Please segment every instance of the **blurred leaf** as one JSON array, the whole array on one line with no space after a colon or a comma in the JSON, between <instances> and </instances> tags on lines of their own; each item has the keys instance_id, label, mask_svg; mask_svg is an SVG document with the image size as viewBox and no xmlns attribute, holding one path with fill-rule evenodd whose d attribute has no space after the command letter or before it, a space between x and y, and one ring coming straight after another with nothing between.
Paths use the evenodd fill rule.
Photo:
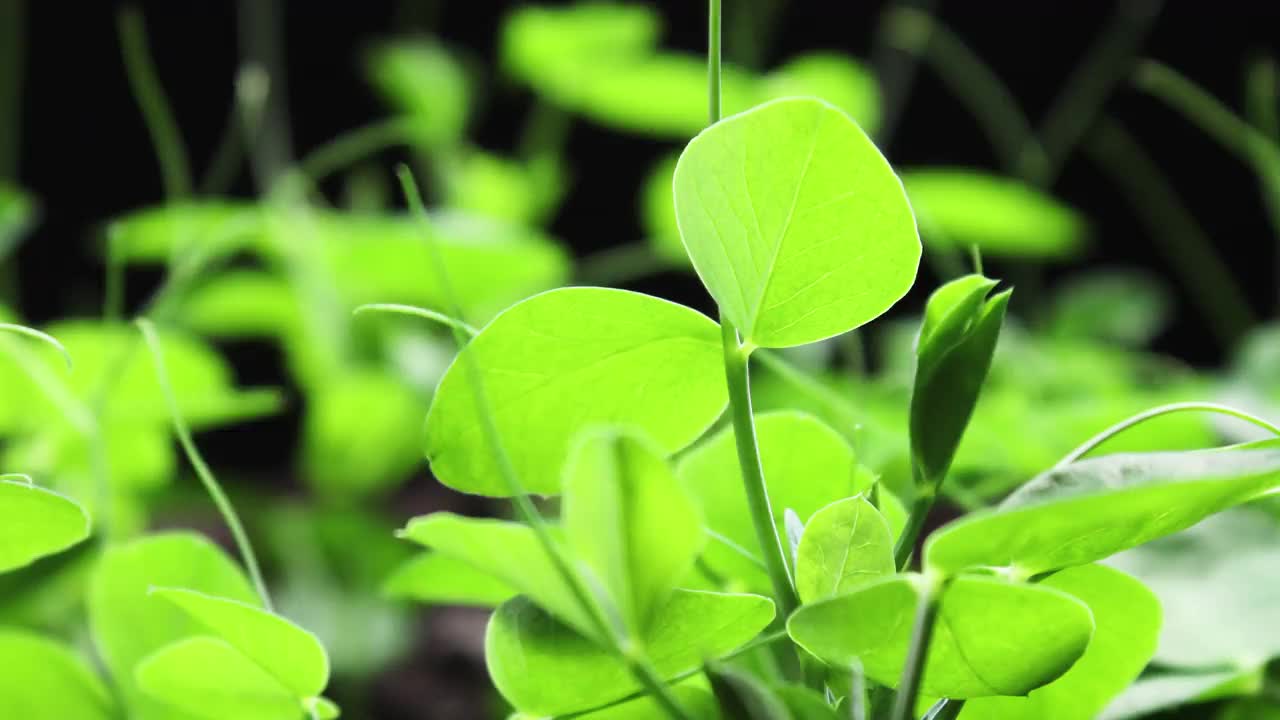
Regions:
<instances>
[{"instance_id":1,"label":"blurred leaf","mask_svg":"<svg viewBox=\"0 0 1280 720\"><path fill-rule=\"evenodd\" d=\"M203 628L181 611L161 598L151 596L148 591L155 586L181 586L249 603L258 601L243 573L223 551L201 536L185 533L168 533L154 535L107 549L92 577L87 601L90 626L97 650L120 690L122 698L131 718L135 720L188 720L189 715L176 715L167 707L143 694L134 678L134 668L143 658L173 642L203 632Z\"/></svg>"},{"instance_id":2,"label":"blurred leaf","mask_svg":"<svg viewBox=\"0 0 1280 720\"><path fill-rule=\"evenodd\" d=\"M504 20L501 42L501 54L507 69L526 82L539 82L541 78L554 75L558 72L571 72L573 66L583 64L584 60L599 60L643 56L656 45L660 29L660 18L652 8L636 5L586 3L575 6L558 8L529 6L519 8Z\"/></svg>"},{"instance_id":3,"label":"blurred leaf","mask_svg":"<svg viewBox=\"0 0 1280 720\"><path fill-rule=\"evenodd\" d=\"M635 436L609 431L588 431L569 458L565 475L562 521L570 551L584 566L610 599L609 607L617 608L630 635L640 635L646 630L679 582L689 573L706 540L698 510L687 490L678 483L660 450Z\"/></svg>"},{"instance_id":4,"label":"blurred leaf","mask_svg":"<svg viewBox=\"0 0 1280 720\"><path fill-rule=\"evenodd\" d=\"M832 503L814 513L806 527L799 549L795 570L796 588L802 602L809 603L832 596L846 594L867 581L896 571L893 553L893 542L888 524L876 508L859 495Z\"/></svg>"},{"instance_id":5,"label":"blurred leaf","mask_svg":"<svg viewBox=\"0 0 1280 720\"><path fill-rule=\"evenodd\" d=\"M868 489L871 479L860 471L851 449L838 434L812 416L795 412L777 412L756 415L756 425L760 455L775 522L780 534L785 533L785 510L789 508L803 521L809 521L815 512L835 501ZM682 456L676 473L700 504L707 528L761 559L762 553L750 516L732 429L725 428ZM763 569L720 541L713 539L704 552L703 560L718 572L746 582L747 587L764 590L769 585Z\"/></svg>"},{"instance_id":6,"label":"blurred leaf","mask_svg":"<svg viewBox=\"0 0 1280 720\"><path fill-rule=\"evenodd\" d=\"M464 138L471 102L471 91L465 70L451 54L436 42L424 38L384 43L369 55L367 65L372 84L396 109L412 120L415 140L425 148L434 149L454 146Z\"/></svg>"},{"instance_id":7,"label":"blurred leaf","mask_svg":"<svg viewBox=\"0 0 1280 720\"><path fill-rule=\"evenodd\" d=\"M764 77L764 99L803 96L814 96L834 105L855 120L866 133L873 134L879 129L881 99L878 85L874 75L865 65L845 55L827 52L818 52L799 56L788 61Z\"/></svg>"},{"instance_id":8,"label":"blurred leaf","mask_svg":"<svg viewBox=\"0 0 1280 720\"><path fill-rule=\"evenodd\" d=\"M118 716L114 701L103 682L95 673L87 661L65 646L43 636L15 629L0 630L0 717L16 720L112 720Z\"/></svg>"},{"instance_id":9,"label":"blurred leaf","mask_svg":"<svg viewBox=\"0 0 1280 720\"><path fill-rule=\"evenodd\" d=\"M774 692L786 706L794 720L844 720L852 715L842 715L838 709L829 705L819 693L806 687L795 685L787 685L774 688Z\"/></svg>"},{"instance_id":10,"label":"blurred leaf","mask_svg":"<svg viewBox=\"0 0 1280 720\"><path fill-rule=\"evenodd\" d=\"M303 424L303 465L308 483L323 495L332 498L356 498L390 490L407 479L420 460L419 447L422 417L426 414L427 403L395 377L382 372L364 370L330 378L311 393Z\"/></svg>"},{"instance_id":11,"label":"blurred leaf","mask_svg":"<svg viewBox=\"0 0 1280 720\"><path fill-rule=\"evenodd\" d=\"M388 578L383 591L392 597L409 599L433 605L472 605L482 607L495 607L517 594L516 590L495 577L451 556L436 552L422 553L405 563Z\"/></svg>"},{"instance_id":12,"label":"blurred leaf","mask_svg":"<svg viewBox=\"0 0 1280 720\"><path fill-rule=\"evenodd\" d=\"M707 690L687 684L672 685L671 692L692 720L721 720L721 714L715 697ZM646 696L600 710L580 715L581 720L651 720L662 715L664 711L652 698Z\"/></svg>"},{"instance_id":13,"label":"blurred leaf","mask_svg":"<svg viewBox=\"0 0 1280 720\"><path fill-rule=\"evenodd\" d=\"M1245 699L1235 701L1226 706L1217 716L1215 720L1280 720L1280 703L1274 700L1256 699Z\"/></svg>"},{"instance_id":14,"label":"blurred leaf","mask_svg":"<svg viewBox=\"0 0 1280 720\"><path fill-rule=\"evenodd\" d=\"M227 200L203 200L174 203L138 210L113 220L108 227L107 236L114 250L122 260L139 262L165 262L180 249L198 248L208 256L228 255L259 244L263 226L258 208L250 204Z\"/></svg>"},{"instance_id":15,"label":"blurred leaf","mask_svg":"<svg viewBox=\"0 0 1280 720\"><path fill-rule=\"evenodd\" d=\"M554 619L523 596L504 603L491 618L486 638L486 659L493 682L504 697L520 711L537 715L554 715L592 708L621 698L641 689L624 664L613 654ZM665 679L699 667L705 658L716 657L738 647L755 637L774 618L773 603L764 597L677 590L657 613L649 631L640 640L656 670Z\"/></svg>"},{"instance_id":16,"label":"blurred leaf","mask_svg":"<svg viewBox=\"0 0 1280 720\"><path fill-rule=\"evenodd\" d=\"M1142 347L1151 341L1165 329L1172 317L1172 299L1168 288L1150 274L1136 271L1111 270L1096 272L1074 279L1058 290L1049 324L1050 332L1059 336L1118 343L1132 347Z\"/></svg>"},{"instance_id":17,"label":"blurred leaf","mask_svg":"<svg viewBox=\"0 0 1280 720\"><path fill-rule=\"evenodd\" d=\"M1093 616L1095 631L1083 656L1061 677L1049 684L1031 691L1027 697L995 697L970 700L961 712L960 720L1092 720L1141 673L1154 652L1161 623L1161 606L1154 594L1135 579L1104 566L1086 565L1059 572L1038 584L1068 593L1087 604Z\"/></svg>"},{"instance_id":18,"label":"blurred leaf","mask_svg":"<svg viewBox=\"0 0 1280 720\"><path fill-rule=\"evenodd\" d=\"M965 168L921 168L902 172L902 179L928 245L936 249L964 250L975 245L990 256L1050 260L1077 256L1084 245L1085 223L1076 212L1051 197L1017 181Z\"/></svg>"},{"instance_id":19,"label":"blurred leaf","mask_svg":"<svg viewBox=\"0 0 1280 720\"><path fill-rule=\"evenodd\" d=\"M191 716L209 720L232 718L239 720L297 720L302 717L302 705L294 695L272 675L225 641L214 637L198 636L175 642L149 655L139 663L135 675L139 687L150 696Z\"/></svg>"},{"instance_id":20,"label":"blurred leaf","mask_svg":"<svg viewBox=\"0 0 1280 720\"><path fill-rule=\"evenodd\" d=\"M973 567L1013 568L1028 575L1092 562L1186 528L1215 513L1254 498L1280 484L1280 450L1271 442L1204 451L1173 453L1119 454L1084 460L1045 473L1024 485L996 509L974 513L937 531L926 542L924 556L926 566L950 573Z\"/></svg>"},{"instance_id":21,"label":"blurred leaf","mask_svg":"<svg viewBox=\"0 0 1280 720\"><path fill-rule=\"evenodd\" d=\"M1259 667L1280 654L1280 639L1275 633L1259 632L1259 628L1280 627L1280 584L1259 580L1280 577L1280 521L1259 508L1243 507L1214 516L1185 531L1116 556L1110 563L1144 581L1158 595L1166 617L1155 660L1164 667L1206 670L1226 666L1244 668Z\"/></svg>"},{"instance_id":22,"label":"blurred leaf","mask_svg":"<svg viewBox=\"0 0 1280 720\"><path fill-rule=\"evenodd\" d=\"M1040 586L1017 584L987 577L959 576L946 588L926 663L921 692L932 697L967 698L1000 695L1023 695L1063 675L1083 654L1095 629L1088 606L1064 592ZM901 574L868 582L848 594L801 607L788 621L788 631L795 642L824 661L844 667L860 661L868 677L891 688L898 683L907 653L917 605L916 583L923 579L913 574Z\"/></svg>"},{"instance_id":23,"label":"blurred leaf","mask_svg":"<svg viewBox=\"0 0 1280 720\"><path fill-rule=\"evenodd\" d=\"M708 666L707 674L723 714L736 720L792 720L792 716L786 704L761 682L749 674L728 666L713 663Z\"/></svg>"},{"instance_id":24,"label":"blurred leaf","mask_svg":"<svg viewBox=\"0 0 1280 720\"><path fill-rule=\"evenodd\" d=\"M1146 716L1156 712L1241 694L1256 692L1262 681L1257 671L1231 670L1197 674L1161 674L1144 677L1133 684L1104 710L1098 720L1124 720Z\"/></svg>"},{"instance_id":25,"label":"blurred leaf","mask_svg":"<svg viewBox=\"0 0 1280 720\"><path fill-rule=\"evenodd\" d=\"M617 290L582 287L547 292L520 303L494 319L460 354L440 383L427 418L425 448L433 472L441 482L459 491L494 496L508 496L485 435L466 373L469 358L481 372L489 406L504 446L526 491L543 494L559 493L563 460L578 431L602 423L644 432L666 453L676 452L697 438L718 416L726 403L718 330L713 322L691 309L648 296Z\"/></svg>"},{"instance_id":26,"label":"blurred leaf","mask_svg":"<svg viewBox=\"0 0 1280 720\"><path fill-rule=\"evenodd\" d=\"M235 269L215 275L196 286L182 298L178 316L182 325L199 334L230 338L285 337L297 332L301 319L296 295L286 282L275 274L259 270Z\"/></svg>"},{"instance_id":27,"label":"blurred leaf","mask_svg":"<svg viewBox=\"0 0 1280 720\"><path fill-rule=\"evenodd\" d=\"M148 594L167 600L274 678L299 700L318 696L328 683L329 667L326 652L314 635L277 615L241 601L208 595L194 590L157 587Z\"/></svg>"},{"instance_id":28,"label":"blurred leaf","mask_svg":"<svg viewBox=\"0 0 1280 720\"><path fill-rule=\"evenodd\" d=\"M69 498L22 481L0 479L0 572L21 568L44 556L61 552L88 538L90 530L89 517L82 508Z\"/></svg>"},{"instance_id":29,"label":"blurred leaf","mask_svg":"<svg viewBox=\"0 0 1280 720\"><path fill-rule=\"evenodd\" d=\"M641 226L651 248L663 258L680 266L690 266L689 256L682 241L675 213L673 181L678 155L665 155L651 169L645 179L641 194Z\"/></svg>"},{"instance_id":30,"label":"blurred leaf","mask_svg":"<svg viewBox=\"0 0 1280 720\"><path fill-rule=\"evenodd\" d=\"M870 139L842 112L815 99L778 100L722 121L702 132L683 151L675 173L676 212L684 242L702 281L748 345L783 348L817 341L849 331L879 316L899 300L914 283L920 252L914 221L900 182ZM861 168L857 174L846 172L851 165ZM848 223L852 216L863 218L862 222Z\"/></svg>"},{"instance_id":31,"label":"blurred leaf","mask_svg":"<svg viewBox=\"0 0 1280 720\"><path fill-rule=\"evenodd\" d=\"M476 150L468 150L449 165L445 177L445 201L448 207L483 217L487 217L520 225L540 226L560 200L566 188L559 162L550 160L532 163L525 163Z\"/></svg>"},{"instance_id":32,"label":"blurred leaf","mask_svg":"<svg viewBox=\"0 0 1280 720\"><path fill-rule=\"evenodd\" d=\"M401 533L403 537L433 549L437 552L491 575L500 582L527 596L547 611L584 634L594 635L594 626L563 581L554 564L539 542L532 528L518 523L498 520L467 518L440 512L412 519Z\"/></svg>"},{"instance_id":33,"label":"blurred leaf","mask_svg":"<svg viewBox=\"0 0 1280 720\"><path fill-rule=\"evenodd\" d=\"M37 213L36 203L30 196L21 190L0 180L0 261L4 261L35 222Z\"/></svg>"}]
</instances>

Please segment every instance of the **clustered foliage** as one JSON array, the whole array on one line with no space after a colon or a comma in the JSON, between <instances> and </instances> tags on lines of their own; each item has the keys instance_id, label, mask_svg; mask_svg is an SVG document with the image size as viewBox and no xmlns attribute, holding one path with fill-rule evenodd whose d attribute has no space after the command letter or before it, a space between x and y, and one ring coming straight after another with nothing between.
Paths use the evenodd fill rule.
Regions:
<instances>
[{"instance_id":1,"label":"clustered foliage","mask_svg":"<svg viewBox=\"0 0 1280 720\"><path fill-rule=\"evenodd\" d=\"M1089 720L1133 718L1182 704L1232 697L1224 718L1270 718L1268 663L1280 654L1275 575L1280 555L1280 430L1247 412L1192 399L1205 392L1275 400L1276 331L1263 329L1246 345L1231 381L1216 387L1139 349L1159 331L1168 301L1153 279L1125 274L1090 275L1058 292L1037 327L1012 321L1013 292L980 271L951 273L966 252L1033 264L1076 255L1086 231L1079 214L1024 181L946 167L893 170L877 148L878 89L861 66L839 55L807 54L763 75L719 65L719 1L712 0L711 125L703 58L658 50L658 21L642 7L603 5L517 11L506 23L502 63L561 120L575 114L616 130L689 141L677 157L659 161L642 195L648 266L695 271L720 312L717 319L651 295L577 282L593 272L615 280L617 263L574 265L543 229L567 187L558 139L544 137L519 158L499 157L465 142L472 89L463 70L438 44L390 43L369 56L370 75L400 114L281 173L260 203L184 196L113 221L105 245L111 278L105 319L60 321L35 331L0 307L0 428L3 465L32 475L0 475L0 719L41 720L290 720L338 717L329 677L365 678L403 650L404 602L491 607L483 655L493 685L518 718ZM319 506L272 506L249 493L253 534L267 540L274 597L238 514L190 434L278 411L279 391L240 387L207 338L256 338L278 343L306 404L298 463ZM398 174L411 213L313 205L321 178L387 142L407 143L432 161L441 209L426 213L411 172ZM435 480L462 494L511 500L512 519L435 512L409 520L394 539L368 507L398 487L424 452ZM174 436L229 529L240 563L198 532L149 530L159 496L177 470ZM951 278L930 294L918 326L884 328L876 373L862 368L870 324L915 286L923 251ZM165 263L169 278L130 326L117 304L124 265ZM15 189L0 191L0 254L16 243L35 206ZM1252 126L1244 156L1264 170L1280 153L1274 140ZM1143 86L1192 92L1170 70L1148 65ZM891 27L904 45L929 19L905 10ZM938 526L940 504L969 511Z\"/></svg>"}]
</instances>

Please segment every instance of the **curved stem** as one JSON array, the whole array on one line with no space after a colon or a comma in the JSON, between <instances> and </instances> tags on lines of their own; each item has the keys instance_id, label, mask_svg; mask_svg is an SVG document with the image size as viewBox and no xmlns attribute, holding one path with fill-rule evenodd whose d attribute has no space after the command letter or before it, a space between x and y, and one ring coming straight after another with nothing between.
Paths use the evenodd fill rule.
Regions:
<instances>
[{"instance_id":1,"label":"curved stem","mask_svg":"<svg viewBox=\"0 0 1280 720\"><path fill-rule=\"evenodd\" d=\"M913 715L924 671L930 643L933 635L942 595L945 590L946 582L934 580L926 577L918 601L915 622L892 713L891 720L912 720Z\"/></svg>"},{"instance_id":2,"label":"curved stem","mask_svg":"<svg viewBox=\"0 0 1280 720\"><path fill-rule=\"evenodd\" d=\"M965 704L965 700L961 699L943 699L935 703L925 715L924 720L955 720L959 715Z\"/></svg>"},{"instance_id":3,"label":"curved stem","mask_svg":"<svg viewBox=\"0 0 1280 720\"><path fill-rule=\"evenodd\" d=\"M140 108L159 162L166 196L172 200L190 195L191 183L189 163L178 127L160 84L148 46L143 18L138 9L131 6L122 10L118 17L118 30L128 78Z\"/></svg>"},{"instance_id":4,"label":"curved stem","mask_svg":"<svg viewBox=\"0 0 1280 720\"><path fill-rule=\"evenodd\" d=\"M68 370L72 370L73 364L72 357L63 344L52 336L41 331L22 325L7 323L0 323L0 332L8 332L34 339L49 345L59 352L66 364Z\"/></svg>"},{"instance_id":5,"label":"curved stem","mask_svg":"<svg viewBox=\"0 0 1280 720\"><path fill-rule=\"evenodd\" d=\"M359 306L353 310L353 315L358 315L369 312L380 312L413 316L429 320L438 323L454 330L458 330L466 334L468 339L475 337L481 331L473 326L460 319L447 314L425 308L407 305L390 303L374 303Z\"/></svg>"},{"instance_id":6,"label":"curved stem","mask_svg":"<svg viewBox=\"0 0 1280 720\"><path fill-rule=\"evenodd\" d=\"M180 412L170 381L159 340L153 324L145 318L139 318L136 322L151 353L157 379L167 402L175 433L191 465L229 528L256 591L265 609L273 612L273 606L254 551L237 512L195 445L188 427Z\"/></svg>"},{"instance_id":7,"label":"curved stem","mask_svg":"<svg viewBox=\"0 0 1280 720\"><path fill-rule=\"evenodd\" d=\"M723 352L733 429L739 462L752 522L779 608L780 617L786 618L798 607L799 603L786 560L786 554L776 525L768 494L760 458L751 402L749 376L749 353L740 345L735 328L722 313L721 319Z\"/></svg>"},{"instance_id":8,"label":"curved stem","mask_svg":"<svg viewBox=\"0 0 1280 720\"><path fill-rule=\"evenodd\" d=\"M298 163L296 169L312 184L318 183L334 173L387 148L413 143L413 125L409 119L396 117L355 128L337 136L305 155Z\"/></svg>"},{"instance_id":9,"label":"curved stem","mask_svg":"<svg viewBox=\"0 0 1280 720\"><path fill-rule=\"evenodd\" d=\"M1161 416L1184 412L1204 412L1220 414L1238 419L1254 425L1280 437L1280 428L1263 419L1243 411L1223 405L1204 402L1184 402L1159 406L1130 417L1102 431L1075 449L1055 465L1054 469L1061 468L1076 461L1119 433L1147 421Z\"/></svg>"}]
</instances>

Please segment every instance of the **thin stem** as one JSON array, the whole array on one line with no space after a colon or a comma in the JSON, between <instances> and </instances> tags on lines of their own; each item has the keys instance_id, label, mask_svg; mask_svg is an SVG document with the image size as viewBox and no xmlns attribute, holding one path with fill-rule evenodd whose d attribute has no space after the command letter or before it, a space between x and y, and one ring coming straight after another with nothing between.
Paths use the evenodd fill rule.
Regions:
<instances>
[{"instance_id":1,"label":"thin stem","mask_svg":"<svg viewBox=\"0 0 1280 720\"><path fill-rule=\"evenodd\" d=\"M920 591L917 607L916 617L906 660L897 690L897 694L890 720L912 720L914 710L922 680L929 648L941 603L941 598L947 582L934 580L926 577L923 582L924 586Z\"/></svg>"},{"instance_id":2,"label":"thin stem","mask_svg":"<svg viewBox=\"0 0 1280 720\"><path fill-rule=\"evenodd\" d=\"M171 200L189 196L191 189L191 177L188 157L177 125L157 75L154 61L149 52L144 22L140 11L134 6L123 8L118 17L118 28L125 66L130 84L140 108L159 162L166 196Z\"/></svg>"},{"instance_id":3,"label":"thin stem","mask_svg":"<svg viewBox=\"0 0 1280 720\"><path fill-rule=\"evenodd\" d=\"M709 124L715 124L721 119L722 113L721 101L722 27L722 5L721 0L709 0L708 46L707 56L708 76L708 96Z\"/></svg>"},{"instance_id":4,"label":"thin stem","mask_svg":"<svg viewBox=\"0 0 1280 720\"><path fill-rule=\"evenodd\" d=\"M1051 185L1097 115L1100 108L1130 67L1161 8L1164 0L1130 0L1116 5L1114 13L1083 61L1073 70L1062 91L1054 101L1040 127L1038 146L1029 144L1017 167L1019 175L1041 186Z\"/></svg>"},{"instance_id":5,"label":"thin stem","mask_svg":"<svg viewBox=\"0 0 1280 720\"><path fill-rule=\"evenodd\" d=\"M799 603L786 559L786 554L774 520L760 458L751 402L749 374L749 352L740 345L735 328L722 313L721 318L723 351L733 429L739 462L752 522L779 608L781 617L786 618L799 607Z\"/></svg>"},{"instance_id":6,"label":"thin stem","mask_svg":"<svg viewBox=\"0 0 1280 720\"><path fill-rule=\"evenodd\" d=\"M352 129L337 136L305 155L298 163L297 168L312 184L318 183L333 174L380 151L400 145L411 144L414 138L412 122L406 118L395 117Z\"/></svg>"},{"instance_id":7,"label":"thin stem","mask_svg":"<svg viewBox=\"0 0 1280 720\"><path fill-rule=\"evenodd\" d=\"M449 324L459 353L458 361L463 363L475 401L482 431L492 450L504 483L519 516L531 527L539 544L578 605L588 617L600 641L625 662L633 676L673 720L690 720L689 716L644 656L642 649L628 639L610 622L552 536L546 522L527 494L504 446L486 395L480 368L473 355L464 351L469 339L463 327L465 323L450 276L424 208L416 182L407 167L399 166L398 176L411 211L420 224L430 252L434 273L451 307L450 315L460 322Z\"/></svg>"},{"instance_id":8,"label":"thin stem","mask_svg":"<svg viewBox=\"0 0 1280 720\"><path fill-rule=\"evenodd\" d=\"M460 319L447 314L424 308L400 304L382 303L360 305L353 311L353 315L358 315L368 312L380 312L407 315L427 319L452 329L462 331L469 338L476 336L480 331L473 326Z\"/></svg>"},{"instance_id":9,"label":"thin stem","mask_svg":"<svg viewBox=\"0 0 1280 720\"><path fill-rule=\"evenodd\" d=\"M72 357L63 344L54 337L41 331L22 325L7 323L0 323L0 332L6 332L20 335L47 344L59 352L66 364L68 370L72 370L73 364Z\"/></svg>"},{"instance_id":10,"label":"thin stem","mask_svg":"<svg viewBox=\"0 0 1280 720\"><path fill-rule=\"evenodd\" d=\"M900 571L905 570L909 563L920 535L936 500L936 487L932 485L921 482L916 472L912 474L918 477L914 483L918 494L913 503L903 530L900 534L896 543L894 553L896 566Z\"/></svg>"},{"instance_id":11,"label":"thin stem","mask_svg":"<svg viewBox=\"0 0 1280 720\"><path fill-rule=\"evenodd\" d=\"M1229 269L1215 251L1212 240L1187 209L1151 157L1125 128L1116 121L1104 119L1096 127L1083 148L1094 162L1108 174L1134 207L1149 229L1148 233L1191 291L1194 300L1210 329L1224 345L1233 341L1254 324L1256 319L1247 299L1236 284Z\"/></svg>"},{"instance_id":12,"label":"thin stem","mask_svg":"<svg viewBox=\"0 0 1280 720\"><path fill-rule=\"evenodd\" d=\"M928 16L938 0L901 0L897 3L890 3L881 14L876 32L874 45L870 54L871 64L882 90L880 127L875 134L876 143L883 151L890 147L918 75L920 53L896 46L893 41L895 17L901 4L908 12L916 12ZM930 27L922 27L919 35L913 38L913 45L921 47L929 42Z\"/></svg>"},{"instance_id":13,"label":"thin stem","mask_svg":"<svg viewBox=\"0 0 1280 720\"><path fill-rule=\"evenodd\" d=\"M181 413L169 378L160 343L153 324L145 318L140 318L135 321L145 340L151 354L158 382L165 397L170 413L175 433L189 461L224 520L232 535L258 595L265 609L273 612L273 606L251 543L235 509L214 475L200 454L193 440L189 429Z\"/></svg>"},{"instance_id":14,"label":"thin stem","mask_svg":"<svg viewBox=\"0 0 1280 720\"><path fill-rule=\"evenodd\" d=\"M1280 427L1247 412L1219 404L1203 402L1183 402L1159 406L1137 414L1118 423L1100 432L1072 451L1054 466L1055 469L1062 468L1076 461L1119 433L1150 420L1161 416L1185 412L1203 412L1220 414L1238 419L1254 425L1280 438Z\"/></svg>"},{"instance_id":15,"label":"thin stem","mask_svg":"<svg viewBox=\"0 0 1280 720\"><path fill-rule=\"evenodd\" d=\"M980 247L976 244L970 245L970 256L974 272L979 275L983 275L984 273L983 259Z\"/></svg>"},{"instance_id":16,"label":"thin stem","mask_svg":"<svg viewBox=\"0 0 1280 720\"><path fill-rule=\"evenodd\" d=\"M935 703L925 715L924 720L955 720L959 715L965 704L965 700L961 699L943 699Z\"/></svg>"}]
</instances>

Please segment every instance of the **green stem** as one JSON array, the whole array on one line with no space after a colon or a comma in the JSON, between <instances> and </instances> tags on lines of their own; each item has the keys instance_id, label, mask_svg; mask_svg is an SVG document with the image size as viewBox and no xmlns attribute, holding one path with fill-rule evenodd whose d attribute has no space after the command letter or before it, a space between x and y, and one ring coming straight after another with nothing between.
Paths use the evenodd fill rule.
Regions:
<instances>
[{"instance_id":1,"label":"green stem","mask_svg":"<svg viewBox=\"0 0 1280 720\"><path fill-rule=\"evenodd\" d=\"M480 330L460 319L447 314L424 308L400 304L382 303L360 305L353 311L353 315L357 315L367 312L380 312L407 315L426 319L443 325L453 330L461 330L469 339L479 334Z\"/></svg>"},{"instance_id":2,"label":"green stem","mask_svg":"<svg viewBox=\"0 0 1280 720\"><path fill-rule=\"evenodd\" d=\"M734 326L722 314L721 319L724 360L732 422L740 468L752 521L779 608L781 618L786 618L799 607L799 602L790 575L784 549L771 508L759 453L751 400L749 374L749 351L740 345Z\"/></svg>"},{"instance_id":3,"label":"green stem","mask_svg":"<svg viewBox=\"0 0 1280 720\"><path fill-rule=\"evenodd\" d=\"M722 115L721 98L722 54L722 5L721 0L710 0L709 5L708 40L707 62L708 70L708 96L709 124L714 124L720 120Z\"/></svg>"},{"instance_id":4,"label":"green stem","mask_svg":"<svg viewBox=\"0 0 1280 720\"><path fill-rule=\"evenodd\" d=\"M1064 467L1078 460L1119 433L1157 417L1185 412L1203 412L1220 414L1248 422L1280 438L1280 428L1270 422L1241 410L1218 404L1202 402L1184 402L1159 406L1137 414L1105 429L1072 451L1055 465L1055 469Z\"/></svg>"},{"instance_id":5,"label":"green stem","mask_svg":"<svg viewBox=\"0 0 1280 720\"><path fill-rule=\"evenodd\" d=\"M935 703L925 715L924 720L955 720L959 715L965 704L965 700L961 699L943 699Z\"/></svg>"},{"instance_id":6,"label":"green stem","mask_svg":"<svg viewBox=\"0 0 1280 720\"><path fill-rule=\"evenodd\" d=\"M157 380L166 399L175 433L191 465L229 528L256 591L265 609L273 612L273 606L254 551L237 512L214 475L200 454L180 410L169 378L160 343L154 325L144 317L135 321L142 334L151 353Z\"/></svg>"},{"instance_id":7,"label":"green stem","mask_svg":"<svg viewBox=\"0 0 1280 720\"><path fill-rule=\"evenodd\" d=\"M916 617L906 660L898 687L891 720L912 720L922 680L929 648L946 583L925 577L918 601Z\"/></svg>"},{"instance_id":8,"label":"green stem","mask_svg":"<svg viewBox=\"0 0 1280 720\"><path fill-rule=\"evenodd\" d=\"M143 18L138 9L131 6L122 10L118 17L118 27L125 65L131 87L140 107L160 165L166 197L172 201L190 195L191 183L189 163L179 130L158 78L148 46Z\"/></svg>"},{"instance_id":9,"label":"green stem","mask_svg":"<svg viewBox=\"0 0 1280 720\"><path fill-rule=\"evenodd\" d=\"M913 504L904 527L895 545L895 560L896 566L900 571L905 570L909 563L920 535L936 500L936 493L932 486L917 482L916 484L918 495Z\"/></svg>"},{"instance_id":10,"label":"green stem","mask_svg":"<svg viewBox=\"0 0 1280 720\"><path fill-rule=\"evenodd\" d=\"M414 138L413 125L408 119L396 117L377 122L350 130L335 137L307 154L298 162L297 169L314 185L333 174L380 151L403 144L411 144Z\"/></svg>"},{"instance_id":11,"label":"green stem","mask_svg":"<svg viewBox=\"0 0 1280 720\"><path fill-rule=\"evenodd\" d=\"M631 674L673 720L691 720L670 690L645 657L642 648L629 640L611 623L551 534L546 522L527 494L504 446L486 395L480 367L471 353L463 352L470 338L464 329L465 323L450 276L424 208L416 182L407 167L402 166L397 170L403 191L411 211L421 225L430 253L434 274L451 306L450 315L459 322L449 324L459 353L458 359L467 375L481 421L481 430L493 451L503 481L519 516L532 529L539 544L577 604L589 618L598 640L603 643L626 664Z\"/></svg>"}]
</instances>

